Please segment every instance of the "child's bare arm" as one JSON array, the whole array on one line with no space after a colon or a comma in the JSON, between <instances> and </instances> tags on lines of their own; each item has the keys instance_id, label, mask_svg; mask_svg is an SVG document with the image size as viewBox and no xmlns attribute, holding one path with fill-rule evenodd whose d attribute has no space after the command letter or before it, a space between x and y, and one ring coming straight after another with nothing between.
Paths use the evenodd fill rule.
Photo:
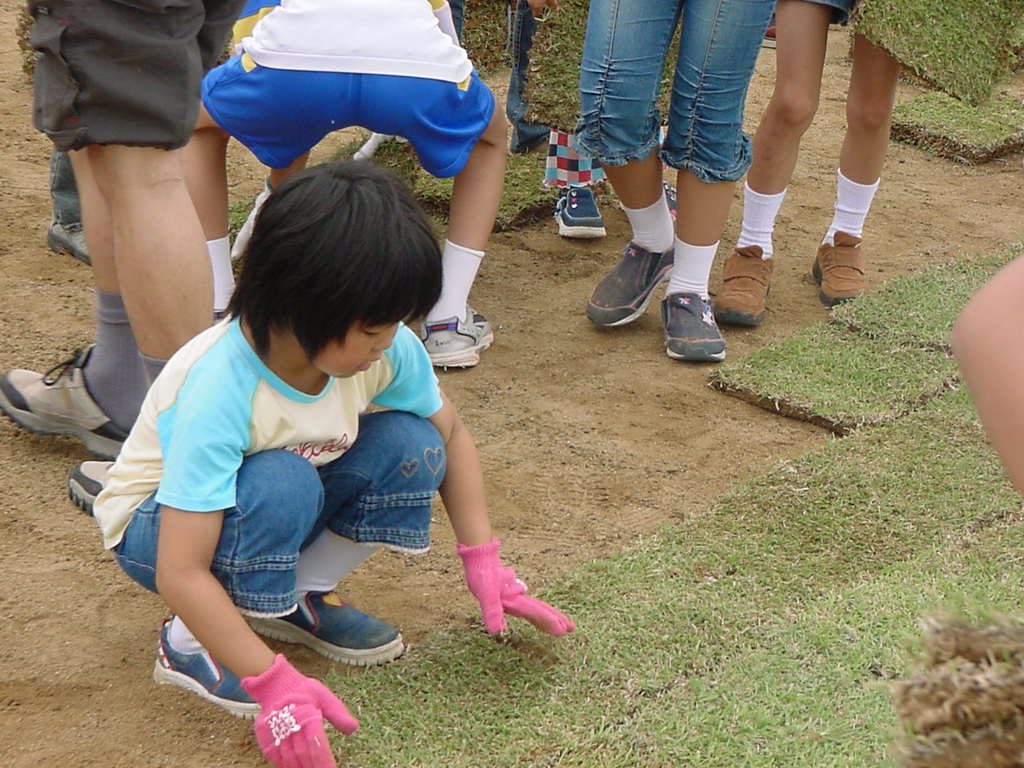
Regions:
<instances>
[{"instance_id":1,"label":"child's bare arm","mask_svg":"<svg viewBox=\"0 0 1024 768\"><path fill-rule=\"evenodd\" d=\"M482 469L475 444L454 406L441 391L442 408L429 418L441 435L446 447L447 463L445 478L439 490L457 539L462 545L475 546L490 541L493 535L490 524Z\"/></svg>"},{"instance_id":2,"label":"child's bare arm","mask_svg":"<svg viewBox=\"0 0 1024 768\"><path fill-rule=\"evenodd\" d=\"M223 512L189 512L162 506L159 536L156 581L159 595L184 622L206 650L239 677L260 675L273 664L275 655L248 625L210 569L221 530Z\"/></svg>"},{"instance_id":3,"label":"child's bare arm","mask_svg":"<svg viewBox=\"0 0 1024 768\"><path fill-rule=\"evenodd\" d=\"M982 421L1004 465L1018 490L1024 493L1024 445L1019 438L1024 431L1024 349L1021 341L1024 325L1024 258L1019 258L1001 271L975 296L959 316L953 332L953 349Z\"/></svg>"}]
</instances>

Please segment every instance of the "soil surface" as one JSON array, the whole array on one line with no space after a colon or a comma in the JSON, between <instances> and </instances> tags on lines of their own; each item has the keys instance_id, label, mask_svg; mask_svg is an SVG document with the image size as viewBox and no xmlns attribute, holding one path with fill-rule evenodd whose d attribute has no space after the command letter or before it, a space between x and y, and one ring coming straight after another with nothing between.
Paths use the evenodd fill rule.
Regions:
<instances>
[{"instance_id":1,"label":"soil surface","mask_svg":"<svg viewBox=\"0 0 1024 768\"><path fill-rule=\"evenodd\" d=\"M664 355L657 307L630 327L598 331L583 316L586 299L628 238L625 219L609 195L602 202L609 235L600 241L572 242L559 237L551 220L493 237L472 298L496 327L496 343L477 370L444 373L441 380L476 437L487 475L493 520L507 558L538 592L563 570L616 551L673 520L698 515L726 488L832 438L817 427L776 416L708 388L707 367L674 362ZM176 688L155 686L150 677L159 622L166 612L160 601L126 578L101 548L96 525L66 500L66 473L88 455L78 441L29 435L5 420L0 423L0 563L0 764L9 768L73 765L77 768L265 766L248 725ZM89 268L47 250L49 141L31 128L31 97L14 39L16 0L0 0L0 198L0 317L3 329L0 368L47 369L93 337L93 300ZM984 252L1021 237L1021 155L974 167L960 166L894 143L866 232L871 283L967 252ZM806 135L799 164L776 231L777 264L767 321L758 331L726 330L729 356L736 358L827 317L806 271L830 218L849 67L847 32L833 29L819 115ZM456 624L478 632L475 603L464 588L450 530L438 508L434 551L416 559L380 554L345 582L344 592L355 604L401 627L407 641L416 644L440 627ZM776 52L765 49L748 97L748 121L752 129L771 94ZM260 167L237 146L231 156L232 196L238 200L255 194L263 179ZM329 662L305 650L291 650L291 659L308 674L324 674ZM738 231L738 204L724 232L721 254L727 254ZM316 151L324 157L351 137L337 136Z\"/></svg>"}]
</instances>

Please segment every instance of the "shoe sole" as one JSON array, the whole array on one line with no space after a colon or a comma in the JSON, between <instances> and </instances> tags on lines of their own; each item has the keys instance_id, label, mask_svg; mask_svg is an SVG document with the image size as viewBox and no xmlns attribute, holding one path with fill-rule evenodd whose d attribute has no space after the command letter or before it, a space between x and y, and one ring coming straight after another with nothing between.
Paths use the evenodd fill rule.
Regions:
<instances>
[{"instance_id":1,"label":"shoe sole","mask_svg":"<svg viewBox=\"0 0 1024 768\"><path fill-rule=\"evenodd\" d=\"M450 368L469 368L478 365L480 360L480 353L490 348L494 339L493 332L485 336L478 345L452 353L435 355L429 354L433 366L445 369Z\"/></svg>"},{"instance_id":2,"label":"shoe sole","mask_svg":"<svg viewBox=\"0 0 1024 768\"><path fill-rule=\"evenodd\" d=\"M627 316L618 320L611 322L607 322L601 321L592 315L592 311L608 311L603 308L599 308L592 304L588 303L587 312L587 317L596 325L603 327L617 327L625 325L635 321L644 314L652 299L656 288L661 284L668 280L668 276L671 266L665 268L664 273L658 277L637 309Z\"/></svg>"},{"instance_id":3,"label":"shoe sole","mask_svg":"<svg viewBox=\"0 0 1024 768\"><path fill-rule=\"evenodd\" d=\"M33 434L46 435L68 435L79 438L88 450L101 459L110 460L116 459L122 447L122 443L96 434L91 431L69 426L56 428L32 412L17 408L10 400L0 384L0 410L13 422L25 430Z\"/></svg>"},{"instance_id":4,"label":"shoe sole","mask_svg":"<svg viewBox=\"0 0 1024 768\"><path fill-rule=\"evenodd\" d=\"M393 640L383 645L367 649L344 648L324 641L284 620L272 618L250 618L249 623L256 632L266 637L284 642L303 645L330 659L355 666L372 666L384 664L395 660L406 650L400 633Z\"/></svg>"},{"instance_id":5,"label":"shoe sole","mask_svg":"<svg viewBox=\"0 0 1024 768\"><path fill-rule=\"evenodd\" d=\"M573 239L596 239L606 237L606 227L588 226L575 226L567 225L560 219L558 219L558 234L563 237Z\"/></svg>"},{"instance_id":6,"label":"shoe sole","mask_svg":"<svg viewBox=\"0 0 1024 768\"><path fill-rule=\"evenodd\" d=\"M205 700L222 708L234 716L249 720L253 719L259 714L261 707L257 702L249 704L236 702L213 695L203 686L192 678L179 672L165 668L157 659L153 672L153 678L156 683L163 685L173 685L187 690L198 695Z\"/></svg>"},{"instance_id":7,"label":"shoe sole","mask_svg":"<svg viewBox=\"0 0 1024 768\"><path fill-rule=\"evenodd\" d=\"M740 310L725 308L720 309L716 306L715 313L715 318L717 322L730 325L748 327L756 327L762 324L767 313L763 312L756 315Z\"/></svg>"},{"instance_id":8,"label":"shoe sole","mask_svg":"<svg viewBox=\"0 0 1024 768\"><path fill-rule=\"evenodd\" d=\"M674 352L667 345L665 349L667 357L676 360L694 362L720 362L724 360L726 356L725 350L719 353L711 353L694 351L680 352Z\"/></svg>"},{"instance_id":9,"label":"shoe sole","mask_svg":"<svg viewBox=\"0 0 1024 768\"><path fill-rule=\"evenodd\" d=\"M96 496L86 489L78 479L72 476L68 481L68 497L75 505L88 515L93 516L93 507Z\"/></svg>"}]
</instances>

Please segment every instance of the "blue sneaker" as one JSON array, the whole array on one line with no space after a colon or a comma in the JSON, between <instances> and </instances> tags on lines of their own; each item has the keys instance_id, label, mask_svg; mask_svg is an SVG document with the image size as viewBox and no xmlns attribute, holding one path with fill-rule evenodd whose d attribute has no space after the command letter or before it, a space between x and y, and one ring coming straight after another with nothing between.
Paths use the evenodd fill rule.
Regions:
<instances>
[{"instance_id":1,"label":"blue sneaker","mask_svg":"<svg viewBox=\"0 0 1024 768\"><path fill-rule=\"evenodd\" d=\"M725 342L716 323L712 303L698 294L689 292L679 292L667 295L661 304L666 354L671 358L679 360L705 362L717 362L725 359Z\"/></svg>"},{"instance_id":2,"label":"blue sneaker","mask_svg":"<svg viewBox=\"0 0 1024 768\"><path fill-rule=\"evenodd\" d=\"M177 685L195 693L204 699L223 708L233 715L249 719L253 718L260 712L260 705L254 701L242 687L238 678L206 653L182 653L175 650L169 644L167 634L172 619L166 619L162 625L157 651L157 658L153 673L154 680L159 684Z\"/></svg>"},{"instance_id":3,"label":"blue sneaker","mask_svg":"<svg viewBox=\"0 0 1024 768\"><path fill-rule=\"evenodd\" d=\"M560 236L570 238L591 239L603 237L607 234L603 218L597 206L596 200L591 190L586 187L570 187L561 191L555 209L554 216L558 224L558 232Z\"/></svg>"},{"instance_id":4,"label":"blue sneaker","mask_svg":"<svg viewBox=\"0 0 1024 768\"><path fill-rule=\"evenodd\" d=\"M278 618L249 618L250 624L256 632L277 640L304 645L331 659L352 665L367 666L382 664L393 660L403 653L404 647L401 635L396 629L344 603L334 591L323 593L309 593L299 601L297 610L286 616Z\"/></svg>"}]
</instances>

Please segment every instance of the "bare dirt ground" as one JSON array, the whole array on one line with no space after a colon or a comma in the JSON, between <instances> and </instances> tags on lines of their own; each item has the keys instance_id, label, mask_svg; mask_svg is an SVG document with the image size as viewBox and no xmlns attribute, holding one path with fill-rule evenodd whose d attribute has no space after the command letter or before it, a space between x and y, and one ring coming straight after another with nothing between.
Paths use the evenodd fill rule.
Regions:
<instances>
[{"instance_id":1,"label":"bare dirt ground","mask_svg":"<svg viewBox=\"0 0 1024 768\"><path fill-rule=\"evenodd\" d=\"M590 326L582 311L590 291L627 239L626 221L610 199L604 200L609 237L585 244L560 239L550 221L494 237L474 292L474 302L496 325L496 343L478 369L441 376L478 440L487 473L493 518L508 558L538 591L561 571L612 552L673 520L701 514L716 493L831 438L816 427L772 415L707 387L707 368L670 361L663 353L657 308L629 327L605 332ZM157 629L165 611L158 599L129 581L101 548L96 525L67 502L64 481L71 466L89 457L77 441L28 435L4 420L0 427L0 764L8 768L74 766L78 768L264 766L248 726L178 689L155 686L150 678ZM31 92L21 72L14 38L15 0L0 0L0 181L0 316L3 328L0 370L16 367L45 370L91 339L93 304L88 267L46 249L49 142L30 127ZM978 167L961 167L894 143L866 233L872 283L960 254L991 250L1022 235L1020 155ZM827 317L805 272L830 216L848 70L846 31L833 30L820 111L803 144L802 156L777 228L777 268L767 322L757 331L726 330L729 356L737 357ZM463 586L449 528L438 509L434 551L421 559L380 555L347 581L345 592L356 604L400 626L414 645L438 628L455 623L475 632L475 605ZM771 94L775 51L763 50L750 94L747 117L752 128ZM262 171L243 151L232 151L233 196L255 194ZM290 655L308 674L323 674L328 661L298 649ZM727 253L738 230L736 205L724 235L721 254Z\"/></svg>"}]
</instances>

